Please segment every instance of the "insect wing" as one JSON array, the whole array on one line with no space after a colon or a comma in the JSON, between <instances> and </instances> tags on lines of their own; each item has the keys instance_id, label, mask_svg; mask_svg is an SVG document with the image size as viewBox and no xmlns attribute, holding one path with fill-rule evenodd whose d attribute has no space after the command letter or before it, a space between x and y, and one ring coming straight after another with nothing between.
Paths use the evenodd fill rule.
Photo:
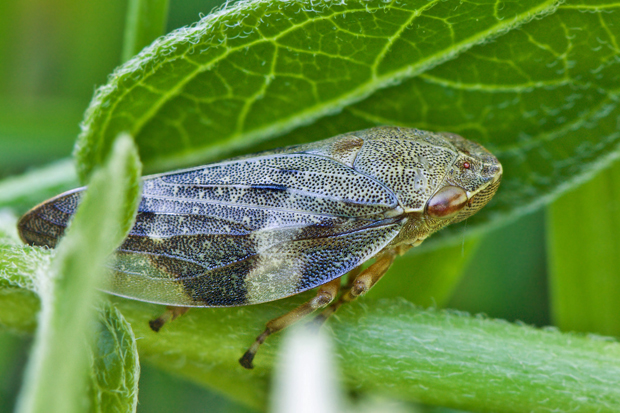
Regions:
<instances>
[{"instance_id":1,"label":"insect wing","mask_svg":"<svg viewBox=\"0 0 620 413\"><path fill-rule=\"evenodd\" d=\"M282 241L259 252L247 252L246 256L228 264L208 269L202 264L183 260L169 255L147 254L140 252L119 252L113 265L112 293L151 302L173 305L211 307L216 306L236 306L271 301L298 293L318 286L343 275L370 258L388 244L400 232L400 224L393 223L360 229L352 232L317 238L301 238ZM257 237L273 236L262 234ZM250 240L248 251L252 249Z\"/></svg>"},{"instance_id":2,"label":"insect wing","mask_svg":"<svg viewBox=\"0 0 620 413\"><path fill-rule=\"evenodd\" d=\"M378 182L328 157L303 154L278 154L211 165L178 173L155 176L144 181L144 191L136 224L111 265L114 271L110 292L140 300L173 305L198 306L231 306L258 303L277 299L315 287L342 275L374 255L396 236L400 228L400 223L385 217L398 205L394 194Z\"/></svg>"},{"instance_id":3,"label":"insect wing","mask_svg":"<svg viewBox=\"0 0 620 413\"><path fill-rule=\"evenodd\" d=\"M59 195L35 207L22 216L18 223L18 228L19 234L23 241L29 245L44 246L51 248L55 248L59 240L63 235L68 224L76 210L81 198L84 188L78 188Z\"/></svg>"}]
</instances>

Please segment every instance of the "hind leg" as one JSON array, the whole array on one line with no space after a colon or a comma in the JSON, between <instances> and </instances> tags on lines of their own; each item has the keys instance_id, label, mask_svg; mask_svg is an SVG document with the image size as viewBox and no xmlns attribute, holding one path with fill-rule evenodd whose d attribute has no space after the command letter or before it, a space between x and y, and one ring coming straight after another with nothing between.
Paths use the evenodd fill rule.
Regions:
<instances>
[{"instance_id":1,"label":"hind leg","mask_svg":"<svg viewBox=\"0 0 620 413\"><path fill-rule=\"evenodd\" d=\"M316 296L307 302L285 314L268 322L264 331L257 337L255 341L239 360L240 364L245 368L250 369L254 368L252 362L260 346L268 336L293 324L318 309L325 307L334 300L339 290L341 282L340 277L321 286L318 291Z\"/></svg>"}]
</instances>

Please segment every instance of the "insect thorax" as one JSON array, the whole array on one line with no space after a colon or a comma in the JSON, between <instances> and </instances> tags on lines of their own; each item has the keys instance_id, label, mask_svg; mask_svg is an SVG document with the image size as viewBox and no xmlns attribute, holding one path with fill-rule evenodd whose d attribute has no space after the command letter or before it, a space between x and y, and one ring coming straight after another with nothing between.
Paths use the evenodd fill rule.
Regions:
<instances>
[{"instance_id":1,"label":"insect thorax","mask_svg":"<svg viewBox=\"0 0 620 413\"><path fill-rule=\"evenodd\" d=\"M400 205L405 212L422 212L427 202L444 180L446 173L457 158L457 151L446 139L439 135L413 129L383 128L368 130L354 163L354 168L358 171L373 177L392 190L397 197Z\"/></svg>"}]
</instances>

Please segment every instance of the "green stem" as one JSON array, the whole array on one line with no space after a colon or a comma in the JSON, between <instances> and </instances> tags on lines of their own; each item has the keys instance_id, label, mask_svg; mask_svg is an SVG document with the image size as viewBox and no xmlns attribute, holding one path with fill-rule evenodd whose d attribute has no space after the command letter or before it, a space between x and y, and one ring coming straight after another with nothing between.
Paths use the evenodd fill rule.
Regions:
<instances>
[{"instance_id":1,"label":"green stem","mask_svg":"<svg viewBox=\"0 0 620 413\"><path fill-rule=\"evenodd\" d=\"M469 410L502 412L583 411L615 412L620 404L620 344L613 341L540 329L448 311L422 309L402 300L362 300L343 309L327 326L334 331L342 374L351 387L391 394L395 397ZM237 359L260 331L265 321L284 312L310 296L306 295L270 304L243 308L193 310L156 334L149 330L147 321L160 312L163 308L121 299L116 303L134 328L142 358L172 372L212 386L240 401L259 407L265 403L270 374L279 346L280 335L271 336L260 350L255 361L255 370L249 373L238 366Z\"/></svg>"},{"instance_id":2,"label":"green stem","mask_svg":"<svg viewBox=\"0 0 620 413\"><path fill-rule=\"evenodd\" d=\"M620 337L620 281L620 258L618 254L620 250L620 181L620 161L617 161L591 180L563 196L548 207L548 242L552 313L556 325L565 330L573 330L611 335Z\"/></svg>"},{"instance_id":3,"label":"green stem","mask_svg":"<svg viewBox=\"0 0 620 413\"><path fill-rule=\"evenodd\" d=\"M422 310L404 302L391 301L368 305L368 309L353 307L351 312L334 324L336 342L340 344L342 361L348 382L366 389L377 389L404 398L466 410L489 412L538 412L561 411L617 412L620 405L620 343L541 329L449 311Z\"/></svg>"},{"instance_id":4,"label":"green stem","mask_svg":"<svg viewBox=\"0 0 620 413\"><path fill-rule=\"evenodd\" d=\"M169 0L129 0L122 54L122 62L127 61L158 37L164 34L166 25L169 4Z\"/></svg>"},{"instance_id":5,"label":"green stem","mask_svg":"<svg viewBox=\"0 0 620 413\"><path fill-rule=\"evenodd\" d=\"M401 300L364 300L346 308L328 324L338 348L340 367L345 380L351 387L387 393L400 398L476 411L513 412L583 411L616 412L620 402L620 345L617 341L535 328L448 311L421 309ZM118 307L131 324L137 338L142 359L174 373L215 388L247 404L260 407L266 403L270 372L278 349L279 334L270 338L257 355L255 371L249 372L238 366L237 359L261 329L263 322L291 308L310 296L306 295L271 304L242 308L202 309L193 310L158 333L149 330L147 321L163 311L163 307L122 299L115 300Z\"/></svg>"}]
</instances>

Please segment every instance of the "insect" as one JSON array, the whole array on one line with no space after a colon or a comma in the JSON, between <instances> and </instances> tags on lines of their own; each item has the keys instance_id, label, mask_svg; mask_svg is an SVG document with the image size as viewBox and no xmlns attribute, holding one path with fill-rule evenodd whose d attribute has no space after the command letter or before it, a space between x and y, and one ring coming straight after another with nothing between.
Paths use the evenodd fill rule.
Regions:
<instances>
[{"instance_id":1,"label":"insect","mask_svg":"<svg viewBox=\"0 0 620 413\"><path fill-rule=\"evenodd\" d=\"M319 309L324 308L319 317L323 321L341 305L363 295L386 273L396 256L421 243L434 232L451 223L462 221L482 208L496 192L502 176L502 166L494 156L480 145L450 133L433 133L410 128L379 127L341 135L319 142L288 147L190 169L145 177L141 202L134 227L111 261L108 292L129 298L178 307L150 324L157 331L165 321L183 312L182 307L222 307L255 304L279 299L318 287L316 296L292 311L267 323L266 328L239 361L245 367L250 369L257 350L267 337ZM79 203L83 188L78 188L47 201L25 214L18 223L20 236L27 244L54 247L63 233ZM342 276L348 273L349 281L337 301ZM374 258L375 262L364 270L360 269L362 264Z\"/></svg>"}]
</instances>

